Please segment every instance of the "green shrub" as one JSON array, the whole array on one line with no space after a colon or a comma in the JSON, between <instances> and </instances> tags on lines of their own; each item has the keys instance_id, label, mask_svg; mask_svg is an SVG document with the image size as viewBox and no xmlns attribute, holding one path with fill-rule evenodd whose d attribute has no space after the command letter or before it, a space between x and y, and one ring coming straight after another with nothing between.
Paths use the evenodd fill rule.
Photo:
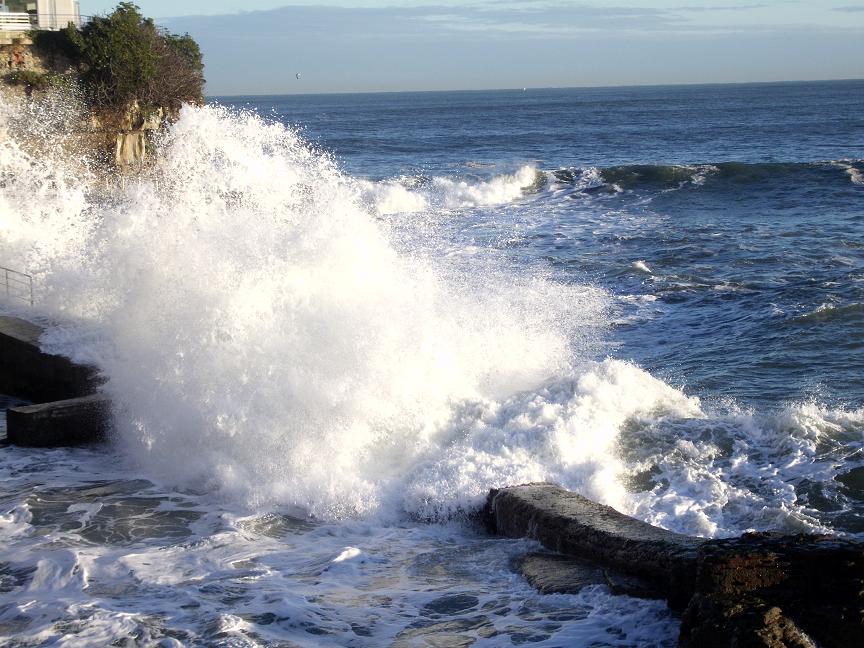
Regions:
<instances>
[{"instance_id":1,"label":"green shrub","mask_svg":"<svg viewBox=\"0 0 864 648\"><path fill-rule=\"evenodd\" d=\"M38 48L53 54L61 54L79 68L84 91L91 104L96 108L111 111L121 109L136 100L141 105L158 105L174 111L184 102L199 103L203 98L203 64L200 50L196 42L188 35L176 35L158 28L152 19L143 17L138 7L130 2L122 2L108 16L92 18L80 31L71 24L59 32L38 32L35 42Z\"/></svg>"}]
</instances>

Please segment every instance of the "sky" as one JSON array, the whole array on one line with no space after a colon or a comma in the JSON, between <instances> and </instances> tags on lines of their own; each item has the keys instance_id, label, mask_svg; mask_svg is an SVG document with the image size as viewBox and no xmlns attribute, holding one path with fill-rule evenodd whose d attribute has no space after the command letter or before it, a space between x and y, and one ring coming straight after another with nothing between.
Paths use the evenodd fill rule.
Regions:
<instances>
[{"instance_id":1,"label":"sky","mask_svg":"<svg viewBox=\"0 0 864 648\"><path fill-rule=\"evenodd\" d=\"M205 59L208 96L224 95L638 85L864 78L864 0L529 0L269 0L231 1L137 0L143 12L171 31L190 34L200 43ZM104 0L81 0L82 15L109 12L117 2Z\"/></svg>"}]
</instances>

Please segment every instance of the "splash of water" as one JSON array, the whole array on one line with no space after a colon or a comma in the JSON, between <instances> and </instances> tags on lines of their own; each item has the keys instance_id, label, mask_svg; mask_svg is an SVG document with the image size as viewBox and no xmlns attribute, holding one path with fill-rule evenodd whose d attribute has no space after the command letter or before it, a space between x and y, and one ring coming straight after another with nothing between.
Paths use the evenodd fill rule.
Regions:
<instances>
[{"instance_id":1,"label":"splash of water","mask_svg":"<svg viewBox=\"0 0 864 648\"><path fill-rule=\"evenodd\" d=\"M290 129L213 107L187 110L160 144L159 160L152 172L97 200L89 178L69 177L61 159L45 159L38 174L25 173L32 162L11 145L3 163L21 195L41 190L39 209L18 211L4 204L6 240L28 268L38 268L39 300L44 309L78 319L78 325L52 331L46 341L52 348L98 364L108 377L105 388L118 407L117 440L147 470L186 484L205 484L253 501L279 500L303 504L322 516L369 512L395 493L416 464L464 430L454 420L454 412L473 403L504 398L566 373L579 355L577 331L601 321L605 301L600 291L557 285L543 278L514 276L441 262L426 255L397 254L384 228L362 207L357 182L343 176L331 160L308 149Z\"/></svg>"},{"instance_id":2,"label":"splash of water","mask_svg":"<svg viewBox=\"0 0 864 648\"><path fill-rule=\"evenodd\" d=\"M149 476L189 488L213 490L253 505L296 504L325 519L357 515L444 517L476 507L490 487L530 481L551 480L661 525L703 535L726 535L751 526L824 529L777 467L779 440L790 438L786 451L798 458L797 479L826 479L823 458L806 435L797 437L771 419L727 409L718 413L631 364L614 360L596 361L611 308L607 295L596 287L561 283L529 268L513 269L491 250L462 255L441 254L454 244L438 231L400 217L395 228L369 200L369 184L343 175L334 161L308 147L292 130L248 114L205 106L187 109L159 143L158 161L148 173L123 183L109 183L71 159L62 146L51 147L62 127L40 135L8 109L0 110L4 138L0 147L0 225L3 257L36 275L39 312L59 321L42 340L44 347L102 367L115 408L116 441L126 457ZM463 191L454 180L437 196L470 195L477 200L520 200L536 172L525 170ZM642 471L654 480L634 487ZM29 154L34 136L41 154Z\"/></svg>"}]
</instances>

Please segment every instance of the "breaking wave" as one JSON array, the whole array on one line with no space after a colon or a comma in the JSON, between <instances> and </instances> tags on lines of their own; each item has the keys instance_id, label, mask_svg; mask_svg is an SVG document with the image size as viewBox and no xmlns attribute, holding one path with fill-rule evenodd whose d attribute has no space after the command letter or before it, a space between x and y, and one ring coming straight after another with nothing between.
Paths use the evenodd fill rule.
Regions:
<instances>
[{"instance_id":1,"label":"breaking wave","mask_svg":"<svg viewBox=\"0 0 864 648\"><path fill-rule=\"evenodd\" d=\"M404 176L376 181L357 180L362 204L371 212L380 216L399 214L432 213L440 214L464 209L502 205L536 196L542 199L548 191L555 193L565 187L569 193L581 195L608 194L637 191L662 192L691 187L740 192L743 187L758 187L764 183L786 183L801 184L809 182L822 186L841 183L856 186L864 184L860 161L828 161L808 163L753 163L731 162L685 165L646 164L599 167L574 167L544 170L529 165L523 166L514 173L505 173L484 178L473 174L464 177L428 176Z\"/></svg>"},{"instance_id":2,"label":"breaking wave","mask_svg":"<svg viewBox=\"0 0 864 648\"><path fill-rule=\"evenodd\" d=\"M602 358L611 299L592 284L562 284L531 268L515 269L490 252L468 255L440 254L453 242L431 240L414 249L382 215L416 210L462 209L511 201L551 181L530 167L473 184L439 177L409 188L402 182L369 183L346 176L331 159L309 149L294 131L243 112L189 107L158 144L158 161L149 172L125 183L107 182L82 165L71 165L61 147L30 156L4 109L6 137L0 150L2 253L9 263L35 274L39 315L59 321L42 340L47 349L101 366L115 409L115 441L129 461L150 477L191 488L208 489L255 506L291 503L323 518L370 515L440 519L477 508L490 487L530 481L553 481L653 522L688 533L725 536L747 528L829 529L842 507L823 512L808 494L809 484L835 483L825 467L850 446L822 446L845 431L844 415L860 425L862 414L796 405L778 417L738 411L734 404L711 408L631 363ZM613 180L626 186L641 167L613 171L582 170L572 176L588 189ZM662 167L659 182L676 182L713 169Z\"/></svg>"},{"instance_id":3,"label":"breaking wave","mask_svg":"<svg viewBox=\"0 0 864 648\"><path fill-rule=\"evenodd\" d=\"M360 181L365 201L376 214L383 215L402 213L412 213L433 210L455 210L481 206L492 206L511 202L530 192L538 190L545 183L545 176L530 166L524 166L513 174L503 174L487 180L473 181L443 177L409 177L378 182Z\"/></svg>"},{"instance_id":4,"label":"breaking wave","mask_svg":"<svg viewBox=\"0 0 864 648\"><path fill-rule=\"evenodd\" d=\"M344 176L329 158L312 153L292 131L250 115L210 107L187 110L159 145L159 161L148 175L114 188L106 198L87 177L71 175L59 159L34 160L13 145L4 148L4 234L11 262L36 274L40 308L75 323L54 329L44 342L53 349L102 366L116 409L117 442L148 472L185 484L204 484L253 502L280 501L299 504L324 517L373 511L400 489L412 468L467 429L453 414L480 402L505 398L565 374L585 357L595 329L604 325L605 294L589 286L564 286L538 276L516 276L487 264L470 266L421 254L398 254L383 227L363 208L358 183ZM42 200L21 211L12 206L35 194Z\"/></svg>"},{"instance_id":5,"label":"breaking wave","mask_svg":"<svg viewBox=\"0 0 864 648\"><path fill-rule=\"evenodd\" d=\"M575 183L581 191L590 191L605 187L611 190L676 188L685 185L697 186L732 187L768 181L775 181L799 183L813 177L831 184L851 182L855 185L862 185L861 161L828 161L807 163L762 163L722 162L705 164L683 165L646 164L613 166L604 168L574 168L560 169L550 173L560 183Z\"/></svg>"}]
</instances>

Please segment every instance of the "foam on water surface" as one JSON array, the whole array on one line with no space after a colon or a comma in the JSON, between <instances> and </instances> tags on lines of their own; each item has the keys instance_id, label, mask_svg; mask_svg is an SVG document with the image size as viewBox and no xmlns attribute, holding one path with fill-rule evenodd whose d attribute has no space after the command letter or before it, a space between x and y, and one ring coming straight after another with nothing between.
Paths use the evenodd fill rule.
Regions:
<instances>
[{"instance_id":1,"label":"foam on water surface","mask_svg":"<svg viewBox=\"0 0 864 648\"><path fill-rule=\"evenodd\" d=\"M49 642L59 645L103 645L119 638L134 638L139 646L203 645L238 646L290 645L411 646L430 642L494 646L513 641L546 647L577 639L612 646L665 645L674 639L677 623L663 604L613 596L599 586L575 595L542 596L511 570L510 561L536 546L531 543L484 538L459 524L435 525L404 523L387 525L363 520L324 524L287 509L251 510L216 502L210 495L176 491L145 480L129 480L116 457L99 450L7 450L2 498L9 512L0 517L0 539L5 547L0 567L0 634L16 645Z\"/></svg>"}]
</instances>

